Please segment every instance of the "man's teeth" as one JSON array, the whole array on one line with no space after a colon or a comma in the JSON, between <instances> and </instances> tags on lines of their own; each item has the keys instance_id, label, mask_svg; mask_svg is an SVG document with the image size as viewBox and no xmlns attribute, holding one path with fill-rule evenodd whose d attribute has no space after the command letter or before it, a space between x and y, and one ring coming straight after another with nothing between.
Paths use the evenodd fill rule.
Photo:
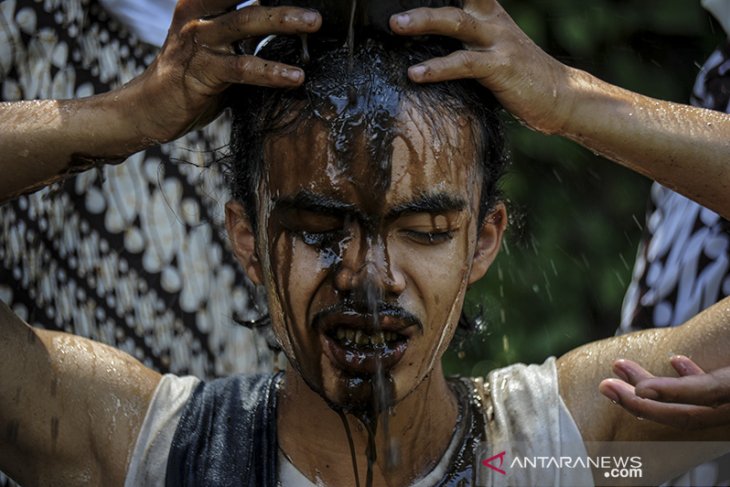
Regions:
<instances>
[{"instance_id":1,"label":"man's teeth","mask_svg":"<svg viewBox=\"0 0 730 487\"><path fill-rule=\"evenodd\" d=\"M368 334L361 331L343 328L337 328L336 335L337 340L345 342L350 342L359 345L382 345L388 342L398 341L399 337L397 333L385 331Z\"/></svg>"}]
</instances>

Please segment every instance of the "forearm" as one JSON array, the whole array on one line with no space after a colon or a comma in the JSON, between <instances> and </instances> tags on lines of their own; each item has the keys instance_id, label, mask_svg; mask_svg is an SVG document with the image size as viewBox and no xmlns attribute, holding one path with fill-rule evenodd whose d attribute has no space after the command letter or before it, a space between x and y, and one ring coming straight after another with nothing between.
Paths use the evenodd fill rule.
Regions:
<instances>
[{"instance_id":1,"label":"forearm","mask_svg":"<svg viewBox=\"0 0 730 487\"><path fill-rule=\"evenodd\" d=\"M730 218L730 116L723 113L657 100L616 87L578 70L571 70L568 101L572 105L565 124L559 133L635 171L645 175L721 214L724 218Z\"/></svg>"},{"instance_id":2,"label":"forearm","mask_svg":"<svg viewBox=\"0 0 730 487\"><path fill-rule=\"evenodd\" d=\"M129 114L136 108L121 90L91 97L74 100L47 100L0 103L0 147L2 151L0 158L0 202L39 188L74 173L106 163L118 163L130 155L155 143L155 141L145 136L139 126L133 122Z\"/></svg>"},{"instance_id":3,"label":"forearm","mask_svg":"<svg viewBox=\"0 0 730 487\"><path fill-rule=\"evenodd\" d=\"M707 371L719 370L730 365L730 357L727 353L730 342L730 302L726 301L702 313L683 326L672 328L652 329L591 343L572 351L559 359L560 393L572 414L592 455L609 455L616 452L609 442L705 442L702 447L676 448L655 450L651 443L636 443L643 465L643 479L650 485L657 485L697 464L724 453L730 434L727 416L715 421L726 409L698 406L706 392L692 393L692 400L674 402L670 400L658 402L635 396L633 384L647 384L640 376L678 377L670 362L670 357L680 354L691 357ZM605 392L607 382L619 382L627 392L608 394L614 404L597 391ZM627 359L638 363L632 370L622 366L620 372L616 368L616 359ZM616 379L604 380L613 376L612 370L624 383ZM715 420L705 422L708 411Z\"/></svg>"},{"instance_id":4,"label":"forearm","mask_svg":"<svg viewBox=\"0 0 730 487\"><path fill-rule=\"evenodd\" d=\"M649 421L636 421L630 414L597 393L598 384L604 379L611 377L614 362L618 359L626 359L634 361L657 377L676 377L677 373L670 364L670 357L681 354L692 359L706 372L730 366L730 356L727 352L730 347L730 297L726 299L702 312L680 327L656 328L591 343L570 352L559 359L561 392L583 433L585 439L594 441L621 440L715 440L726 438L730 435L730 427L711 428L687 431L665 426Z\"/></svg>"},{"instance_id":5,"label":"forearm","mask_svg":"<svg viewBox=\"0 0 730 487\"><path fill-rule=\"evenodd\" d=\"M425 61L409 68L409 77L418 84L465 78L476 79L493 93L505 108L527 125L538 131L565 136L631 169L648 176L692 198L728 218L730 209L728 157L730 153L730 116L719 113L656 100L605 83L586 73L566 66L545 53L526 36L495 0L465 0L463 9L417 9L393 17L390 26L399 35L442 35L454 38L464 43L465 49L448 56Z\"/></svg>"}]
</instances>

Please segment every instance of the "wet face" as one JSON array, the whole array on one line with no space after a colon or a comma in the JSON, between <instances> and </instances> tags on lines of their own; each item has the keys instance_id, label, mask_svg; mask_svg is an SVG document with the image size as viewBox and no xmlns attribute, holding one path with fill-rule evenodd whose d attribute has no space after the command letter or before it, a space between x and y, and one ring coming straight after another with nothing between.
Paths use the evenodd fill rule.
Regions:
<instances>
[{"instance_id":1,"label":"wet face","mask_svg":"<svg viewBox=\"0 0 730 487\"><path fill-rule=\"evenodd\" d=\"M503 227L501 206L484 227L478 225L479 172L474 161L474 146L467 124L443 123L436 134L415 109L405 109L397 121L398 135L392 145L392 166L386 190L373 190L377 176L363 137L355 137L355 153L351 164L343 169L330 145L324 124L302 124L295 132L267 141L265 156L268 164L267 179L262 185L255 253L263 258L243 262L253 279L266 285L274 330L290 361L309 386L333 404L352 409L370 401L379 376L390 390L389 402L396 403L415 389L437 365L455 330L468 284L482 277L497 251ZM236 247L236 229L228 224Z\"/></svg>"}]
</instances>

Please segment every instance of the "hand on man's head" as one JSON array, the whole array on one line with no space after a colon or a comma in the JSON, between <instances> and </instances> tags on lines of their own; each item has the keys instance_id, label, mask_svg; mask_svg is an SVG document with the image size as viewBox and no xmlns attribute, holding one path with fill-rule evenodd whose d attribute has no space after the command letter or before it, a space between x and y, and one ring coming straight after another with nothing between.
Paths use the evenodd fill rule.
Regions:
<instances>
[{"instance_id":1,"label":"hand on man's head","mask_svg":"<svg viewBox=\"0 0 730 487\"><path fill-rule=\"evenodd\" d=\"M515 116L534 129L548 133L557 133L567 121L572 104L570 93L572 72L568 67L547 54L528 37L504 10L496 0L464 0L464 7L419 8L391 16L390 26L395 34L406 36L436 35L450 37L462 42L465 47L446 56L432 59L410 67L409 78L416 83L427 83L458 79L474 79L493 92L501 104Z\"/></svg>"},{"instance_id":2,"label":"hand on man's head","mask_svg":"<svg viewBox=\"0 0 730 487\"><path fill-rule=\"evenodd\" d=\"M259 58L250 53L239 53L234 47L241 42L256 40L275 34L299 34L315 32L321 27L321 16L315 11L293 7L265 7L257 5L238 8L239 0L179 0L167 38L157 58L147 71L124 89L133 97L129 108L137 111L139 131L146 137L161 142L171 140L214 119L222 109L222 94L231 84L245 84L281 88L297 87L304 81L304 73L301 68Z\"/></svg>"}]
</instances>

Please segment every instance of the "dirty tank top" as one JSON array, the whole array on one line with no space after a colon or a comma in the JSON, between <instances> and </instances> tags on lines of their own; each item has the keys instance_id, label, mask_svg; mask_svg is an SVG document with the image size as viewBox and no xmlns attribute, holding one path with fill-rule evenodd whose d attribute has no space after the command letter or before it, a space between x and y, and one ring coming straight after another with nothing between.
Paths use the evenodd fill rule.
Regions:
<instances>
[{"instance_id":1,"label":"dirty tank top","mask_svg":"<svg viewBox=\"0 0 730 487\"><path fill-rule=\"evenodd\" d=\"M172 486L246 486L266 487L283 486L311 487L315 486L282 456L278 448L276 426L276 399L282 376L235 376L206 383L168 375L163 379L154 396L134 451L125 486L163 485ZM557 378L554 359L550 358L542 365L515 365L494 371L485 379L454 379L449 383L460 400L459 425L445 456L433 471L410 487L492 485L496 486L550 485L594 485L590 471L567 471L541 472L539 479L528 471L511 471L501 474L483 465L482 461L504 450L508 458L515 455L585 455L582 439L569 412L558 395ZM176 386L181 381L187 381L184 388Z\"/></svg>"}]
</instances>

